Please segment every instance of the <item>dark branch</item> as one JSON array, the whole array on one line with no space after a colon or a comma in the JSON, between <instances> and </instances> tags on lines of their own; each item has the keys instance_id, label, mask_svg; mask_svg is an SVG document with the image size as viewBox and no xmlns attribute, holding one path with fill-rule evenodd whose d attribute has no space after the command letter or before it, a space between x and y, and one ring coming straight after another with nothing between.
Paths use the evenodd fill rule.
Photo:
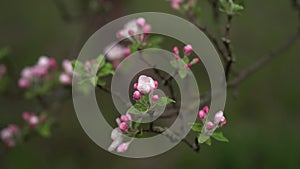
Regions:
<instances>
[{"instance_id":1,"label":"dark branch","mask_svg":"<svg viewBox=\"0 0 300 169\"><path fill-rule=\"evenodd\" d=\"M238 74L238 76L234 79L228 83L228 87L232 87L236 86L247 77L249 76L267 63L273 58L281 53L287 49L295 43L300 37L300 30L297 31L297 32L293 34L285 41L276 48L274 49L270 52L260 57L255 63L251 65L247 68Z\"/></svg>"}]
</instances>

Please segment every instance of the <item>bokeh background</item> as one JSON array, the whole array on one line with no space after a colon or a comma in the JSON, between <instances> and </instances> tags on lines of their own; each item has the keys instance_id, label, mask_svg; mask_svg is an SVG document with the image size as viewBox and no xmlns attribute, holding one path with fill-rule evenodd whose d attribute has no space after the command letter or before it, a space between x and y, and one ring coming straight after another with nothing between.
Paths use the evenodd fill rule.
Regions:
<instances>
[{"instance_id":1,"label":"bokeh background","mask_svg":"<svg viewBox=\"0 0 300 169\"><path fill-rule=\"evenodd\" d=\"M238 169L267 168L273 169L278 168L293 169L300 168L300 115L299 110L300 90L298 89L300 82L299 72L300 72L299 60L300 38L297 43L281 54L242 83L236 88L229 91L225 112L229 121L228 125L222 129L231 142L227 143L213 142L213 146L203 146L199 154L195 153L184 144L180 144L173 149L161 155L145 159L128 159L113 155L100 148L88 138L80 126L73 108L71 98L64 102L60 108L52 110L57 120L58 125L53 129L51 138L47 139L36 137L0 156L0 169L55 169L140 168L150 169L171 168L175 169L180 168L234 168ZM104 7L100 6L102 14L97 14L97 7L87 0L45 0L41 1L33 0L22 1L16 0L0 0L0 47L9 46L11 50L9 57L15 70L13 77L17 80L19 71L25 66L34 64L40 55L45 55L57 58L57 60L76 57L81 47L91 34L107 22L124 15L139 12L152 11L169 13L181 16L178 12L171 9L168 2L161 0L126 0L120 1L116 0L108 1ZM268 52L279 44L299 27L299 21L296 11L292 10L290 1L258 0L245 1L245 11L233 20L232 29L232 41L237 59L235 67L239 70L254 62L261 55ZM37 102L24 100L19 97L0 95L0 123L5 125L9 123L22 123L21 114L24 110L34 110ZM211 8L206 1L201 1L202 11L201 22L216 32L224 27L225 18L221 15L219 23L214 21ZM13 84L7 89L18 94L17 84ZM204 70L195 68L193 72L202 75ZM102 98L110 96L102 92ZM105 112L110 113L109 108Z\"/></svg>"}]
</instances>

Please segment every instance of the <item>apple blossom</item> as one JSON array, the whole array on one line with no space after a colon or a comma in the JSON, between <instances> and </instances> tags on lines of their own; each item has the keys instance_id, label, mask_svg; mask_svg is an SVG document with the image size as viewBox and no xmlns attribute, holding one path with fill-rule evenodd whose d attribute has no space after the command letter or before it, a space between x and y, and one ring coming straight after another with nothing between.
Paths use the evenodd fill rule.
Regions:
<instances>
[{"instance_id":1,"label":"apple blossom","mask_svg":"<svg viewBox=\"0 0 300 169\"><path fill-rule=\"evenodd\" d=\"M214 117L214 122L215 124L219 124L223 118L224 118L223 113L224 112L220 111L216 113Z\"/></svg>"},{"instance_id":2,"label":"apple blossom","mask_svg":"<svg viewBox=\"0 0 300 169\"><path fill-rule=\"evenodd\" d=\"M152 91L155 87L155 85L154 80L150 77L143 75L141 75L138 80L138 88L137 86L138 91L139 91L143 94L147 94Z\"/></svg>"}]
</instances>

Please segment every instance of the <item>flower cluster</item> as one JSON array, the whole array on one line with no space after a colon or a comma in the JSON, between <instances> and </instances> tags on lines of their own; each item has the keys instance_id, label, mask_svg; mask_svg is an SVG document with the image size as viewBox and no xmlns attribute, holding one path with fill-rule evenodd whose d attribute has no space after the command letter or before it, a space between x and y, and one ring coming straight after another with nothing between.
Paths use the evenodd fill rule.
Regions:
<instances>
[{"instance_id":1,"label":"flower cluster","mask_svg":"<svg viewBox=\"0 0 300 169\"><path fill-rule=\"evenodd\" d=\"M104 49L104 51L106 55L107 60L112 61L118 60L125 57L129 56L131 53L130 54L130 49L129 47L125 47L121 45L114 43L113 43L109 45Z\"/></svg>"},{"instance_id":2,"label":"flower cluster","mask_svg":"<svg viewBox=\"0 0 300 169\"><path fill-rule=\"evenodd\" d=\"M126 115L121 115L120 118L117 118L116 121L118 125L118 128L116 128L112 131L111 135L111 139L114 141L112 143L107 150L112 151L116 150L116 151L121 153L127 151L128 147L132 141L133 140L127 140L126 142L126 138L124 134L126 134L129 129L131 128L132 124L132 119L130 114L124 114Z\"/></svg>"},{"instance_id":3,"label":"flower cluster","mask_svg":"<svg viewBox=\"0 0 300 169\"><path fill-rule=\"evenodd\" d=\"M38 116L31 112L23 112L22 117L28 124L31 129L35 129L36 128L41 124L45 122L47 118L45 117L47 116L43 115Z\"/></svg>"},{"instance_id":4,"label":"flower cluster","mask_svg":"<svg viewBox=\"0 0 300 169\"><path fill-rule=\"evenodd\" d=\"M201 61L200 60L199 58L195 58L190 61L189 60L188 56L192 54L193 53L193 49L192 45L188 44L183 47L183 52L184 56L183 57L183 61L186 62L186 67L190 68L193 65ZM174 58L177 60L181 59L179 50L178 46L174 46L173 49L174 54Z\"/></svg>"},{"instance_id":5,"label":"flower cluster","mask_svg":"<svg viewBox=\"0 0 300 169\"><path fill-rule=\"evenodd\" d=\"M118 31L117 36L117 37L121 39L126 38L127 38L133 42L137 41L140 42L144 42L145 38L145 35L148 35L151 31L151 25L147 23L145 19L143 18L138 18L135 20L130 21L126 24L125 24L122 30Z\"/></svg>"},{"instance_id":6,"label":"flower cluster","mask_svg":"<svg viewBox=\"0 0 300 169\"><path fill-rule=\"evenodd\" d=\"M30 87L35 84L39 84L42 81L48 80L51 76L52 75L51 73L57 70L57 67L56 62L54 58L50 58L45 56L41 56L39 59L37 64L31 67L27 67L23 69L21 73L21 77L19 80L19 87L25 89Z\"/></svg>"},{"instance_id":7,"label":"flower cluster","mask_svg":"<svg viewBox=\"0 0 300 169\"><path fill-rule=\"evenodd\" d=\"M65 85L70 85L72 81L72 76L74 72L73 73L73 69L71 61L67 60L64 60L62 63L62 67L64 71L64 72L60 74L59 79L60 82Z\"/></svg>"},{"instance_id":8,"label":"flower cluster","mask_svg":"<svg viewBox=\"0 0 300 169\"><path fill-rule=\"evenodd\" d=\"M134 84L134 90L133 97L135 100L139 100L141 98L142 94L148 94L152 91L158 87L158 82L154 80L150 77L143 75L142 75L138 78L138 82ZM157 95L154 95L152 98L152 100L157 100L159 99Z\"/></svg>"},{"instance_id":9,"label":"flower cluster","mask_svg":"<svg viewBox=\"0 0 300 169\"><path fill-rule=\"evenodd\" d=\"M213 121L209 121L208 122L207 117L209 111L209 107L207 106L206 105L203 109L198 112L198 118L202 120L204 123L207 120L206 125L206 129L209 130L213 130L219 127L226 125L227 122L226 119L223 114L223 111L220 111L216 113L214 117L214 121L212 122Z\"/></svg>"},{"instance_id":10,"label":"flower cluster","mask_svg":"<svg viewBox=\"0 0 300 169\"><path fill-rule=\"evenodd\" d=\"M20 132L19 128L18 126L14 124L10 124L7 128L2 129L1 134L1 138L2 140L8 148L10 148L14 147L19 136Z\"/></svg>"}]
</instances>

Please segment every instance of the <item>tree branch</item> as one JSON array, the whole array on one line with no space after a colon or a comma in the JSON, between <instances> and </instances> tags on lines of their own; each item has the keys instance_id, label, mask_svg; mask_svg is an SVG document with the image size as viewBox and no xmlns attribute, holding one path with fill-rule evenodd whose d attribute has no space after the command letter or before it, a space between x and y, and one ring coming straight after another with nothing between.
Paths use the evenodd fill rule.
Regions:
<instances>
[{"instance_id":1,"label":"tree branch","mask_svg":"<svg viewBox=\"0 0 300 169\"><path fill-rule=\"evenodd\" d=\"M293 34L285 41L276 48L274 49L270 52L260 57L255 63L251 65L247 68L238 74L238 76L234 79L228 83L228 87L234 87L236 86L247 77L249 76L267 63L276 56L284 51L294 44L300 37L300 29L295 33Z\"/></svg>"}]
</instances>

